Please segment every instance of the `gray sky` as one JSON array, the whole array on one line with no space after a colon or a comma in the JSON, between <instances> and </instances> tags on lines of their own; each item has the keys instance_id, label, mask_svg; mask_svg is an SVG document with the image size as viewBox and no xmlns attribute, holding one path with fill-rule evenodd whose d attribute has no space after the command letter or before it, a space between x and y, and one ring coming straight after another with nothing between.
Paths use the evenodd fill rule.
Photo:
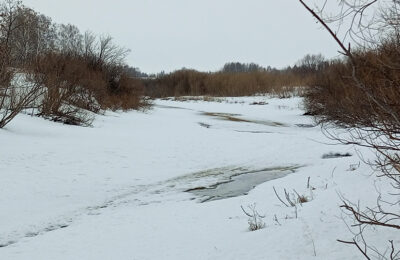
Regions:
<instances>
[{"instance_id":1,"label":"gray sky","mask_svg":"<svg viewBox=\"0 0 400 260\"><path fill-rule=\"evenodd\" d=\"M321 53L327 57L337 56L337 47L329 35L325 32L296 0L141 0L23 0L24 4L52 18L57 23L70 23L77 26L83 31L90 30L98 34L110 34L117 44L129 48L131 52L127 60L130 66L138 67L145 72L158 72L162 70L167 72L184 67L205 71L216 70L222 67L224 63L232 61L246 62L254 62L264 66L282 67L293 64L307 53Z\"/></svg>"}]
</instances>

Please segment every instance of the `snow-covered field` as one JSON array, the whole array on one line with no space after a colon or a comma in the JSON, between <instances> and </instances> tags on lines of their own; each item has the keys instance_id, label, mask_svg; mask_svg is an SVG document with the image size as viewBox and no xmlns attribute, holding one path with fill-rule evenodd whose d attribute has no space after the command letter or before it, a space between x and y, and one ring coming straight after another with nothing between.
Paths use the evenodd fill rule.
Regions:
<instances>
[{"instance_id":1,"label":"snow-covered field","mask_svg":"<svg viewBox=\"0 0 400 260\"><path fill-rule=\"evenodd\" d=\"M0 132L0 259L245 259L362 259L356 248L338 243L335 239L352 239L344 222L339 195L371 204L376 197L375 189L388 184L375 178L370 168L361 162L353 147L337 145L323 135L319 127L312 127L313 119L302 115L301 98L283 99L272 99L265 97L231 98L218 102L157 100L153 109L145 112L111 113L97 117L92 128L67 126L22 114ZM190 189L209 187L217 183L230 181L234 175L288 167L297 170L286 172L279 178L257 185L245 195L219 200L203 201L208 199L186 191ZM265 228L254 232L249 231L248 218L241 209L253 204L264 218ZM298 193L307 197L310 201L295 208L284 206L276 197L273 186L282 197L284 188L291 194ZM331 153L353 154L349 157L322 159L323 155ZM268 103L263 105L252 105L254 101ZM384 248L387 241L376 240ZM366 151L362 151L366 158L372 156ZM309 177L311 188L306 188Z\"/></svg>"}]
</instances>

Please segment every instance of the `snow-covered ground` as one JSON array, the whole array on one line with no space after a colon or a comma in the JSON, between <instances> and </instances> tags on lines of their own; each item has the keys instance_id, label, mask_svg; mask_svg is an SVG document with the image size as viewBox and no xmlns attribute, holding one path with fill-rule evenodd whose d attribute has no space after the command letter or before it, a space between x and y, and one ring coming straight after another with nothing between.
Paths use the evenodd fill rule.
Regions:
<instances>
[{"instance_id":1,"label":"snow-covered ground","mask_svg":"<svg viewBox=\"0 0 400 260\"><path fill-rule=\"evenodd\" d=\"M375 188L388 185L374 177L370 168L361 162L353 147L336 145L322 134L320 127L312 127L313 119L302 115L301 98L283 99L272 99L264 97L228 98L221 102L156 100L153 109L145 112L111 113L97 117L92 129L64 125L21 114L4 129L0 131L0 259L225 259L363 259L354 247L341 244L335 240L353 238L344 222L339 195L371 204L376 197ZM247 195L199 203L205 199L186 190L211 186L217 183L229 181L234 175L274 168L288 168L297 169L286 176L257 185ZM241 209L253 204L264 217L265 228L254 232L248 230L248 218ZM284 188L292 195L294 191L312 200L295 208L284 206L276 197L273 187L284 198ZM322 155L330 153L351 153L350 157L322 159ZM385 247L387 241L375 239L379 246ZM254 101L268 103L263 105L252 105ZM312 188L306 188L309 177ZM365 157L372 156L366 151L362 151Z\"/></svg>"}]
</instances>

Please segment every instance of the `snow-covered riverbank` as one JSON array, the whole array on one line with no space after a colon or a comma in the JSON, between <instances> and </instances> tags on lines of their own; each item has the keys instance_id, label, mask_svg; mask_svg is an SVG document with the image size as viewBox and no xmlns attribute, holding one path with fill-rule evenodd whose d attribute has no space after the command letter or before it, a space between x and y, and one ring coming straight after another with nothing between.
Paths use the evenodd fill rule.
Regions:
<instances>
[{"instance_id":1,"label":"snow-covered riverbank","mask_svg":"<svg viewBox=\"0 0 400 260\"><path fill-rule=\"evenodd\" d=\"M109 113L96 119L93 129L63 125L24 115L20 116L0 132L0 259L358 259L359 255L355 248L338 243L336 239L352 238L342 218L339 195L368 203L376 198L375 187L388 185L373 177L371 169L360 161L353 147L336 145L323 135L319 127L313 127L312 118L303 116L300 98L284 99L270 99L265 97L228 98L221 102L156 100L153 109L147 112ZM218 183L230 181L237 174L294 166L293 171L256 186L243 196L200 203L204 198L186 190L212 188ZM248 219L241 208L255 203L258 212L264 216L265 228L254 232L248 232ZM295 208L284 206L276 197L273 187L284 197L284 189L294 194L294 190L311 201ZM323 155L328 153L352 154L353 156L323 159ZM362 151L366 157L370 156L367 151ZM383 247L387 241L380 241Z\"/></svg>"}]
</instances>

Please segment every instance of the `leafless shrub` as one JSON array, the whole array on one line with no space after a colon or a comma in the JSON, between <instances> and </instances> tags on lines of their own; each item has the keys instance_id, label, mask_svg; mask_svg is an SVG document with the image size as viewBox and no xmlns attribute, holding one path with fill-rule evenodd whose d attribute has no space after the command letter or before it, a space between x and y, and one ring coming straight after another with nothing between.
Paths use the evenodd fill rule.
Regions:
<instances>
[{"instance_id":1,"label":"leafless shrub","mask_svg":"<svg viewBox=\"0 0 400 260\"><path fill-rule=\"evenodd\" d=\"M281 198L281 197L276 190L275 187L273 187L275 194L278 199L281 203L287 207L296 207L298 203L299 204L301 205L302 204L310 201L312 199L305 195L301 195L295 190L293 190L293 193L289 193L285 188L284 191L284 199ZM310 188L311 189L312 189L311 185Z\"/></svg>"},{"instance_id":2,"label":"leafless shrub","mask_svg":"<svg viewBox=\"0 0 400 260\"><path fill-rule=\"evenodd\" d=\"M316 189L310 185L310 178L311 180L310 176L307 181L307 188L310 192L310 196L307 196L303 194L299 194L294 188L293 192L289 192L285 189L283 190L284 192L284 198L283 196L281 197L277 191L275 187L273 187L273 188L275 195L280 202L286 207L293 208L294 210L294 218L298 219L298 207L313 200L313 193L312 191Z\"/></svg>"},{"instance_id":3,"label":"leafless shrub","mask_svg":"<svg viewBox=\"0 0 400 260\"><path fill-rule=\"evenodd\" d=\"M41 85L36 84L29 82L25 79L26 75L10 73L7 77L14 77L4 82L4 78L2 79L2 83L0 86L0 128L4 127L22 111L25 109L32 108L36 106L35 101L43 94L43 89Z\"/></svg>"},{"instance_id":4,"label":"leafless shrub","mask_svg":"<svg viewBox=\"0 0 400 260\"><path fill-rule=\"evenodd\" d=\"M392 260L396 259L400 259L400 251L395 249L395 243L392 239L388 241L388 246L384 249L379 250L369 242L365 234L367 229L376 228L400 230L400 214L395 214L397 205L392 203L389 203L383 200L380 193L377 199L377 206L373 208L369 207L362 209L360 205L352 202L342 197L343 204L341 207L348 218L349 218L353 221L349 224L345 218L345 220L354 237L352 240L337 240L340 242L346 244L354 245L358 250L366 259L370 259L374 258L379 259L388 259Z\"/></svg>"},{"instance_id":5,"label":"leafless shrub","mask_svg":"<svg viewBox=\"0 0 400 260\"><path fill-rule=\"evenodd\" d=\"M34 101L42 94L42 88L40 85L29 82L26 79L27 75L12 67L15 62L16 58L14 54L18 46L18 42L14 41L14 37L19 29L28 27L25 20L21 18L21 10L23 7L20 1L16 1L8 0L0 4L0 128L2 128L6 125L23 110L31 107L34 105Z\"/></svg>"},{"instance_id":6,"label":"leafless shrub","mask_svg":"<svg viewBox=\"0 0 400 260\"><path fill-rule=\"evenodd\" d=\"M241 208L244 214L249 217L248 222L250 231L254 231L259 230L265 228L265 222L262 220L266 217L264 215L260 215L256 209L256 204L252 204L247 206L249 211L246 211L241 205Z\"/></svg>"},{"instance_id":7,"label":"leafless shrub","mask_svg":"<svg viewBox=\"0 0 400 260\"><path fill-rule=\"evenodd\" d=\"M306 74L289 69L280 71L264 71L236 72L234 73L221 71L212 73L206 73L193 70L183 69L167 74L162 75L154 79L148 79L144 80L146 95L153 97L182 96L217 96L221 97L234 96L246 96L260 94L270 94L282 98L290 97L302 94L304 89L297 86L305 86L315 76L312 74Z\"/></svg>"},{"instance_id":8,"label":"leafless shrub","mask_svg":"<svg viewBox=\"0 0 400 260\"><path fill-rule=\"evenodd\" d=\"M290 199L290 194L285 190L287 189L284 189L285 199L284 201L279 195L275 188L276 187L273 187L276 197L278 198L281 203L287 207L292 207L296 206L296 201L291 198Z\"/></svg>"},{"instance_id":9,"label":"leafless shrub","mask_svg":"<svg viewBox=\"0 0 400 260\"><path fill-rule=\"evenodd\" d=\"M39 111L39 115L54 121L75 125L90 125L93 120L93 115L87 111L98 112L99 106L91 91L84 87L82 80L86 77L87 69L85 65L79 59L61 54L50 53L37 59L33 67L34 75L32 81L44 87L45 91L40 101Z\"/></svg>"},{"instance_id":10,"label":"leafless shrub","mask_svg":"<svg viewBox=\"0 0 400 260\"><path fill-rule=\"evenodd\" d=\"M321 75L321 79L315 84L322 83L313 90L307 98L307 105L310 109L311 113L317 115L319 120L330 126L338 124L347 128L346 138L335 133L329 134L332 138L346 144L353 144L370 148L377 153L374 161L368 163L381 173L377 176L391 181L393 190L384 191L388 198L383 200L379 194L376 207L363 209L344 198L342 209L352 217L354 224L350 227L359 229L352 241L339 241L344 243L354 245L366 259L371 259L371 253L378 259L399 259L399 254L396 250L396 241L390 241L389 254L376 249L368 242L364 235L365 228L369 227L390 229L396 231L400 230L400 219L398 195L400 191L400 101L400 67L399 63L400 53L400 1L339 1L339 15L331 17L324 16L327 2L319 9L313 9L303 1L299 0L304 7L315 17L330 34L336 42L345 58L340 61L336 62ZM342 39L331 23L346 27L346 31ZM345 44L349 36L357 47ZM349 27L344 26L346 19L350 19ZM333 102L337 103L337 107L333 107Z\"/></svg>"}]
</instances>

